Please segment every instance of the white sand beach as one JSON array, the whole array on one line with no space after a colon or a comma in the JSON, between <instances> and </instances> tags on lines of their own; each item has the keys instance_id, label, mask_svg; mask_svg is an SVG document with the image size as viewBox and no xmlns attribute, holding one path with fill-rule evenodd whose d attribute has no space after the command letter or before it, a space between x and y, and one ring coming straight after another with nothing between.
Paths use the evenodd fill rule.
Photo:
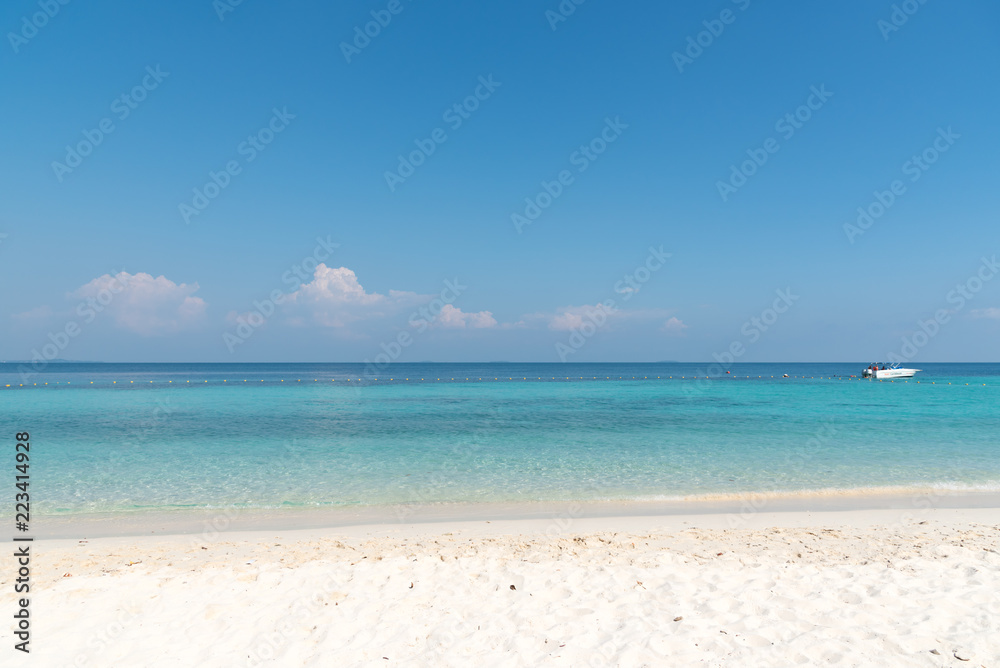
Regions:
<instances>
[{"instance_id":1,"label":"white sand beach","mask_svg":"<svg viewBox=\"0 0 1000 668\"><path fill-rule=\"evenodd\" d=\"M43 540L33 542L31 666L655 666L1000 666L1000 509L925 509L916 514L892 510L760 513L744 519L735 529L724 515L692 515L458 522L278 531L242 531L216 534ZM7 614L15 605L10 568L0 570L0 608ZM8 623L2 630L5 657L13 642Z\"/></svg>"}]
</instances>

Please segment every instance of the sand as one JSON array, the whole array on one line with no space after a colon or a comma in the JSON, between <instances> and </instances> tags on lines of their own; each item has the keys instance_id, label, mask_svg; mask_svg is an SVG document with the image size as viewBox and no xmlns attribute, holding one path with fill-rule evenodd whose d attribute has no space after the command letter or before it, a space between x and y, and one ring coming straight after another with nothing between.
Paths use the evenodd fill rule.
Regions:
<instances>
[{"instance_id":1,"label":"sand","mask_svg":"<svg viewBox=\"0 0 1000 668\"><path fill-rule=\"evenodd\" d=\"M578 518L360 526L310 530L215 532L190 535L41 540L32 543L32 666L847 666L1000 666L1000 509L833 512ZM11 559L0 565L0 609L6 619L15 608ZM6 623L0 636L3 665L29 664L10 648L14 642Z\"/></svg>"}]
</instances>

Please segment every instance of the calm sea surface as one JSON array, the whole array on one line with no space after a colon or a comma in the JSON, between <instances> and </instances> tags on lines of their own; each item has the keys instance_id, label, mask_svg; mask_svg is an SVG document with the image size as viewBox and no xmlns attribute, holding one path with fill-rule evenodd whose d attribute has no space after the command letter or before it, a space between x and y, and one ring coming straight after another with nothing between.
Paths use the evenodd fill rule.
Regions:
<instances>
[{"instance_id":1,"label":"calm sea surface","mask_svg":"<svg viewBox=\"0 0 1000 668\"><path fill-rule=\"evenodd\" d=\"M908 382L872 382L855 378L866 364L735 364L725 371L702 364L496 364L398 364L371 379L359 364L51 364L42 372L24 378L15 364L0 364L0 432L10 444L18 431L31 432L31 496L35 512L45 515L180 508L365 506L415 503L677 498L763 492L807 492L891 488L1000 490L1000 364L916 364L924 371Z\"/></svg>"}]
</instances>

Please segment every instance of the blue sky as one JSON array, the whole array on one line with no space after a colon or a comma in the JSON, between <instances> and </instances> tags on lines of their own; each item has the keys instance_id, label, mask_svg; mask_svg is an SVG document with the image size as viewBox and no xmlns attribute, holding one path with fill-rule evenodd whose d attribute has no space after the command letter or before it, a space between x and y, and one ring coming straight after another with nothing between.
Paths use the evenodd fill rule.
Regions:
<instances>
[{"instance_id":1,"label":"blue sky","mask_svg":"<svg viewBox=\"0 0 1000 668\"><path fill-rule=\"evenodd\" d=\"M740 361L866 361L896 352L913 361L1000 360L1000 287L991 260L1000 250L998 230L1000 9L994 2L778 2L616 3L588 0L563 17L559 2L430 3L413 0L319 5L305 2L60 3L16 0L0 8L0 106L5 121L0 128L0 360L42 356L104 361L362 361L383 354L396 361L703 361L741 344ZM345 49L371 21L386 18L374 37ZM547 205L530 224L515 224L530 208L525 198ZM212 172L225 187L199 201ZM398 163L424 146L412 174ZM857 228L858 207L882 214Z\"/></svg>"}]
</instances>

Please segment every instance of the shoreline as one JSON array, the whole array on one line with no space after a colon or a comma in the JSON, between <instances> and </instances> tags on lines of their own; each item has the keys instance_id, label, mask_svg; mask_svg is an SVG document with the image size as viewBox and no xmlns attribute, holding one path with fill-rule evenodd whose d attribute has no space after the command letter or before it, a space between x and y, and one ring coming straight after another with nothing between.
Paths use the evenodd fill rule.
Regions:
<instances>
[{"instance_id":1,"label":"shoreline","mask_svg":"<svg viewBox=\"0 0 1000 668\"><path fill-rule=\"evenodd\" d=\"M491 519L438 519L422 522L389 524L384 523L325 526L264 527L254 526L185 533L160 533L58 537L35 537L35 544L58 550L73 548L82 542L94 547L141 547L228 544L262 545L274 540L301 542L337 540L383 540L407 542L438 538L445 536L469 540L515 538L540 542L609 533L636 534L675 534L691 530L713 533L814 529L850 529L864 532L879 529L906 531L928 523L1000 527L1000 506L969 508L878 509L759 512L746 517L717 513L657 515L632 515Z\"/></svg>"},{"instance_id":2,"label":"shoreline","mask_svg":"<svg viewBox=\"0 0 1000 668\"><path fill-rule=\"evenodd\" d=\"M609 526L621 522L669 522L684 517L688 523L717 527L760 526L763 519L799 522L802 516L870 513L903 516L939 511L966 511L969 516L985 517L981 511L991 511L994 517L1000 517L1000 492L957 492L931 488L901 495L896 490L884 493L796 495L782 494L749 494L720 499L637 501L558 501L507 503L443 503L341 508L303 508L271 509L238 507L140 511L93 514L39 515L33 524L36 540L54 539L213 534L225 532L343 530L352 532L362 527L398 530L402 528L453 524L584 523Z\"/></svg>"}]
</instances>

